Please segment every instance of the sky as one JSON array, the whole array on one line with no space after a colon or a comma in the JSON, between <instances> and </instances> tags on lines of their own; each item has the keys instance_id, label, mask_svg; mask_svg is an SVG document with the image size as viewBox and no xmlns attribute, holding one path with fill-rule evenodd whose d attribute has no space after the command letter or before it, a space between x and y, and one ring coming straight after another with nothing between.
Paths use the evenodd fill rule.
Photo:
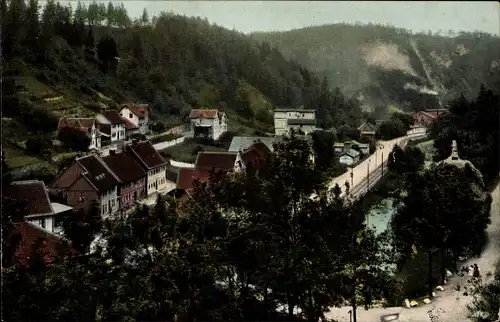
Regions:
<instances>
[{"instance_id":1,"label":"sky","mask_svg":"<svg viewBox=\"0 0 500 322\"><path fill-rule=\"evenodd\" d=\"M455 32L464 31L480 31L500 35L500 3L493 1L340 1L163 1L122 1L127 9L131 17L137 17L141 15L143 8L146 8L150 16L165 11L190 16L199 16L228 29L234 29L244 33L259 31L283 31L312 26L345 22L350 23L375 23L388 24L417 32L430 30L434 32L451 30ZM77 6L75 1L62 1L60 2L71 2L73 7Z\"/></svg>"}]
</instances>

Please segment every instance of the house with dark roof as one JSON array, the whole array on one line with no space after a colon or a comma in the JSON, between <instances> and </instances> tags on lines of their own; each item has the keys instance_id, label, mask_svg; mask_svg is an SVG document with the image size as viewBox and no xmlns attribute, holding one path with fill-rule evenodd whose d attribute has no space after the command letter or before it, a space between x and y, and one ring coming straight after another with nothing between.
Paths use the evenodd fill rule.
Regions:
<instances>
[{"instance_id":1,"label":"house with dark roof","mask_svg":"<svg viewBox=\"0 0 500 322\"><path fill-rule=\"evenodd\" d=\"M195 138L203 138L207 139L218 140L221 135L227 131L227 118L225 113L221 112L216 109L192 109L189 115L191 130Z\"/></svg>"},{"instance_id":2,"label":"house with dark roof","mask_svg":"<svg viewBox=\"0 0 500 322\"><path fill-rule=\"evenodd\" d=\"M195 168L200 170L209 171L215 170L216 171L240 171L245 169L245 165L241 156L241 152L215 152L203 151L198 153L195 163Z\"/></svg>"},{"instance_id":3,"label":"house with dark roof","mask_svg":"<svg viewBox=\"0 0 500 322\"><path fill-rule=\"evenodd\" d=\"M288 135L292 129L299 133L308 134L316 130L316 118L314 109L274 109L274 117L275 135L277 136Z\"/></svg>"},{"instance_id":4,"label":"house with dark roof","mask_svg":"<svg viewBox=\"0 0 500 322\"><path fill-rule=\"evenodd\" d=\"M110 125L110 138L112 143L116 141L125 140L126 136L126 121L122 118L118 112L114 111L105 111L105 112L97 114L96 119L101 124L106 124Z\"/></svg>"},{"instance_id":5,"label":"house with dark roof","mask_svg":"<svg viewBox=\"0 0 500 322\"><path fill-rule=\"evenodd\" d=\"M94 155L89 155L84 157L76 159L74 164L69 167L56 177L55 181L50 185L50 189L54 192L59 194L66 199L67 204L77 209L88 210L93 202L97 202L100 206L101 214L103 218L116 214L119 209L118 188L121 183L120 179L109 168L102 159Z\"/></svg>"},{"instance_id":6,"label":"house with dark roof","mask_svg":"<svg viewBox=\"0 0 500 322\"><path fill-rule=\"evenodd\" d=\"M131 130L131 134L136 132L136 128L138 133L145 134L149 133L149 129L148 122L149 124L148 104L140 104L128 103L126 104L122 104L119 113L122 118L128 121L127 129ZM135 129L131 129L134 125Z\"/></svg>"},{"instance_id":7,"label":"house with dark roof","mask_svg":"<svg viewBox=\"0 0 500 322\"><path fill-rule=\"evenodd\" d=\"M357 128L360 133L361 136L371 140L374 140L375 138L377 127L376 125L369 122L365 122L362 124Z\"/></svg>"},{"instance_id":8,"label":"house with dark roof","mask_svg":"<svg viewBox=\"0 0 500 322\"><path fill-rule=\"evenodd\" d=\"M74 249L65 241L60 237L30 222L21 222L17 223L13 223L13 230L10 237L14 240L18 240L17 246L12 259L13 265L30 266L30 259L37 255L37 253L41 255L46 264L50 264L62 259L65 257L73 257L81 255L79 252ZM10 267L2 267L2 271L9 268Z\"/></svg>"},{"instance_id":9,"label":"house with dark roof","mask_svg":"<svg viewBox=\"0 0 500 322\"><path fill-rule=\"evenodd\" d=\"M340 163L349 166L351 166L359 162L360 156L360 152L357 151L351 148L348 148L344 153L340 155L339 162Z\"/></svg>"},{"instance_id":10,"label":"house with dark roof","mask_svg":"<svg viewBox=\"0 0 500 322\"><path fill-rule=\"evenodd\" d=\"M101 135L98 124L94 118L75 118L61 117L59 120L56 132L56 138L61 130L61 129L66 128L71 128L76 129L86 134L90 139L89 150L97 149L97 150L101 148Z\"/></svg>"},{"instance_id":11,"label":"house with dark roof","mask_svg":"<svg viewBox=\"0 0 500 322\"><path fill-rule=\"evenodd\" d=\"M104 162L113 173L120 179L121 183L118 188L119 204L119 210L126 210L131 208L138 201L146 196L146 189L147 173L134 157L130 153L126 151L122 153L115 153L115 151L111 150L109 155L102 158Z\"/></svg>"},{"instance_id":12,"label":"house with dark roof","mask_svg":"<svg viewBox=\"0 0 500 322\"><path fill-rule=\"evenodd\" d=\"M133 141L133 142L125 147L125 148L138 162L147 173L146 194L149 195L156 193L165 194L174 189L175 185L171 184L166 178L166 172L167 162L158 152L149 141L140 141L142 142Z\"/></svg>"},{"instance_id":13,"label":"house with dark roof","mask_svg":"<svg viewBox=\"0 0 500 322\"><path fill-rule=\"evenodd\" d=\"M66 214L72 210L72 207L53 202L49 198L48 191L43 181L35 180L28 180L24 181L13 181L9 187L3 191L4 195L21 202L27 206L27 212L24 216L25 220L49 232L58 234L62 233L62 229L61 220L62 216Z\"/></svg>"}]
</instances>

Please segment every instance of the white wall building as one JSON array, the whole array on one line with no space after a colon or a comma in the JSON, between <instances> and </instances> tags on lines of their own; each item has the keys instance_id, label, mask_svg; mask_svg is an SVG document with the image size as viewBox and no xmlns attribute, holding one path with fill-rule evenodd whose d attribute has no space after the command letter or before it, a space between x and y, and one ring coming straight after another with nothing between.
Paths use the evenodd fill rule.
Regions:
<instances>
[{"instance_id":1,"label":"white wall building","mask_svg":"<svg viewBox=\"0 0 500 322\"><path fill-rule=\"evenodd\" d=\"M189 116L191 129L192 133L195 138L205 138L209 139L218 140L221 135L227 131L227 118L225 113L220 112L216 109L192 109Z\"/></svg>"},{"instance_id":2,"label":"white wall building","mask_svg":"<svg viewBox=\"0 0 500 322\"><path fill-rule=\"evenodd\" d=\"M146 171L147 171L146 194L150 195L155 193L164 194L168 192L169 184L167 181L166 174L167 161L160 155L149 141L144 141L140 142L134 142L126 147Z\"/></svg>"},{"instance_id":3,"label":"white wall building","mask_svg":"<svg viewBox=\"0 0 500 322\"><path fill-rule=\"evenodd\" d=\"M339 163L349 166L351 166L359 161L360 153L357 151L353 149L349 149L341 155L339 159Z\"/></svg>"},{"instance_id":4,"label":"white wall building","mask_svg":"<svg viewBox=\"0 0 500 322\"><path fill-rule=\"evenodd\" d=\"M316 130L316 123L315 110L311 109L275 109L274 112L274 117L275 135L280 136L289 134L291 129L297 131L301 130L304 134L308 134Z\"/></svg>"},{"instance_id":5,"label":"white wall building","mask_svg":"<svg viewBox=\"0 0 500 322\"><path fill-rule=\"evenodd\" d=\"M47 190L43 181L33 180L27 180L25 181L14 181L11 186L4 193L10 197L22 202L26 202L27 213L24 217L25 221L32 223L46 231L58 234L62 233L61 216L72 209L71 207L57 203L52 203L49 198Z\"/></svg>"},{"instance_id":6,"label":"white wall building","mask_svg":"<svg viewBox=\"0 0 500 322\"><path fill-rule=\"evenodd\" d=\"M149 133L149 128L148 123L149 125L148 104L130 104L123 104L119 113L120 116L133 124L138 127L139 133L144 134Z\"/></svg>"},{"instance_id":7,"label":"white wall building","mask_svg":"<svg viewBox=\"0 0 500 322\"><path fill-rule=\"evenodd\" d=\"M109 134L112 143L121 140L125 140L126 136L126 132L125 121L116 111L108 111L101 113L97 114L96 118L99 123L104 124L109 124L111 129Z\"/></svg>"}]
</instances>

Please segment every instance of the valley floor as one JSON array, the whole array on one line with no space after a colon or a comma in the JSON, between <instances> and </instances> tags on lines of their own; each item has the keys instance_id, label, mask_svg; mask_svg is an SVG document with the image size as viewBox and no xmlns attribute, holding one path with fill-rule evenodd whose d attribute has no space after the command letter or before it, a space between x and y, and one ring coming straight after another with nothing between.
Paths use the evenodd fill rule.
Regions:
<instances>
[{"instance_id":1,"label":"valley floor","mask_svg":"<svg viewBox=\"0 0 500 322\"><path fill-rule=\"evenodd\" d=\"M421 306L409 309L401 307L380 308L376 308L368 310L361 308L357 309L357 320L360 322L422 322L426 321L453 322L466 322L471 320L467 318L468 312L467 305L471 303L472 297L462 295L464 291L463 286L467 283L463 278L456 276L450 278L443 292L436 291L437 296L431 304ZM483 252L480 258L474 258L467 261L464 265L478 264L485 282L489 282L486 276L488 272L494 273L495 266L495 262L500 259L500 183L499 182L492 193L493 201L491 211L491 223L487 230L489 238L489 243ZM332 308L325 316L326 318L344 322L350 321L348 312L352 307L343 307L339 308ZM454 290L457 284L461 285L461 291ZM428 316L430 312L438 318L432 319Z\"/></svg>"}]
</instances>

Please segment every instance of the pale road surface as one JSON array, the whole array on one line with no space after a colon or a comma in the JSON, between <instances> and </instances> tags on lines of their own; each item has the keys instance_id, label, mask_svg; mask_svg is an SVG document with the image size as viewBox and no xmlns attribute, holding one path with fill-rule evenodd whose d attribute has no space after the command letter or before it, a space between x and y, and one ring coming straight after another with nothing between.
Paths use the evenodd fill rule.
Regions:
<instances>
[{"instance_id":1,"label":"pale road surface","mask_svg":"<svg viewBox=\"0 0 500 322\"><path fill-rule=\"evenodd\" d=\"M408 309L403 307L379 308L375 308L367 310L360 308L357 311L357 321L360 322L425 322L429 321L450 322L469 322L467 306L471 301L471 296L463 296L464 288L467 284L464 278L454 276L446 283L444 292L436 291L436 297L431 304L426 305L422 304L418 307ZM484 282L489 282L493 277L487 278L486 273L490 272L494 273L494 264L500 257L500 182L492 193L493 202L491 209L491 223L487 230L489 238L489 243L483 252L480 258L471 259L465 262L464 265L470 265L476 262L480 269ZM341 308L332 308L329 313L324 314L326 318L336 320L340 322L346 322L350 321L348 312L352 307L343 307ZM439 315L439 319L431 320L428 316L428 310L433 310L435 315ZM461 291L455 291L455 285L461 284Z\"/></svg>"}]
</instances>

